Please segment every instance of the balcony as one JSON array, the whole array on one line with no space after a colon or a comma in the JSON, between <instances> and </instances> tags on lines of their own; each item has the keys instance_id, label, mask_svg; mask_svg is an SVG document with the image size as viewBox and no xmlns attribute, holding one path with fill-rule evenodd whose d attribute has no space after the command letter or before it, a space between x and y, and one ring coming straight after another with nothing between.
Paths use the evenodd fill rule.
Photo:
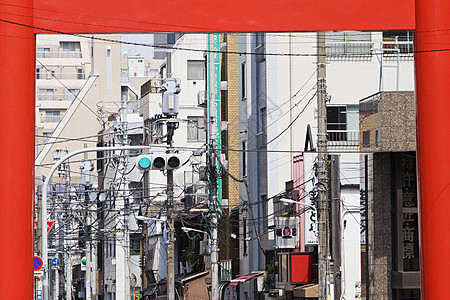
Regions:
<instances>
[{"instance_id":1,"label":"balcony","mask_svg":"<svg viewBox=\"0 0 450 300\"><path fill-rule=\"evenodd\" d=\"M331 152L339 151L350 152L355 152L359 151L359 130L327 130L328 138L328 150Z\"/></svg>"},{"instance_id":2,"label":"balcony","mask_svg":"<svg viewBox=\"0 0 450 300\"><path fill-rule=\"evenodd\" d=\"M41 116L41 123L59 123L62 117L62 115L45 115L46 116Z\"/></svg>"},{"instance_id":3,"label":"balcony","mask_svg":"<svg viewBox=\"0 0 450 300\"><path fill-rule=\"evenodd\" d=\"M37 97L38 101L73 101L78 93L78 91L77 91L72 94L70 92L65 94L38 94Z\"/></svg>"},{"instance_id":4,"label":"balcony","mask_svg":"<svg viewBox=\"0 0 450 300\"><path fill-rule=\"evenodd\" d=\"M71 80L83 80L86 78L85 75L84 70L79 72L71 73L61 72L57 72L52 70L50 71L44 71L46 72L38 71L36 73L36 79L53 80L51 79Z\"/></svg>"},{"instance_id":5,"label":"balcony","mask_svg":"<svg viewBox=\"0 0 450 300\"><path fill-rule=\"evenodd\" d=\"M50 51L44 48L43 50L39 49L36 52L36 58L82 58L82 54L81 51Z\"/></svg>"},{"instance_id":6,"label":"balcony","mask_svg":"<svg viewBox=\"0 0 450 300\"><path fill-rule=\"evenodd\" d=\"M384 59L389 60L397 60L398 57L402 61L414 61L414 47L412 41L397 41L394 39L384 38L382 43L383 55Z\"/></svg>"},{"instance_id":7,"label":"balcony","mask_svg":"<svg viewBox=\"0 0 450 300\"><path fill-rule=\"evenodd\" d=\"M329 61L359 61L364 60L362 61L370 60L372 52L373 44L372 42L330 42L326 44L326 59Z\"/></svg>"}]
</instances>

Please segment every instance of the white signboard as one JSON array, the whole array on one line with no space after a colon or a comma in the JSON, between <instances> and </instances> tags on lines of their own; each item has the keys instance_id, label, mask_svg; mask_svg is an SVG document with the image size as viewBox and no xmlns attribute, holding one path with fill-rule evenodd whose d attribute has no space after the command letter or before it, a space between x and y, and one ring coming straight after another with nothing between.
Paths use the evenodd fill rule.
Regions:
<instances>
[{"instance_id":1,"label":"white signboard","mask_svg":"<svg viewBox=\"0 0 450 300\"><path fill-rule=\"evenodd\" d=\"M298 229L298 218L294 217L279 217L276 219L275 236L275 248L294 248L298 247L299 238L298 237L299 230Z\"/></svg>"},{"instance_id":2,"label":"white signboard","mask_svg":"<svg viewBox=\"0 0 450 300\"><path fill-rule=\"evenodd\" d=\"M315 211L309 208L304 214L304 225L305 245L318 245L318 237L317 216ZM304 153L304 177L306 182L305 187L305 192L309 193L313 191L317 180L315 176L315 171L314 164L317 158L317 154L311 153ZM311 200L311 198L308 194L303 200L304 204L315 205Z\"/></svg>"}]
</instances>

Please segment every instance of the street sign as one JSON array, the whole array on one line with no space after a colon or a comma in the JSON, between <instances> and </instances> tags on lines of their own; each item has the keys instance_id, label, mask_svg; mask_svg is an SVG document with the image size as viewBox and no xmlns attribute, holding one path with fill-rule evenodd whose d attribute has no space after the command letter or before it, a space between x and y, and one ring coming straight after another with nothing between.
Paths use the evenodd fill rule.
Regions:
<instances>
[{"instance_id":1,"label":"street sign","mask_svg":"<svg viewBox=\"0 0 450 300\"><path fill-rule=\"evenodd\" d=\"M34 271L34 276L38 277L42 277L43 275L43 271Z\"/></svg>"},{"instance_id":2,"label":"street sign","mask_svg":"<svg viewBox=\"0 0 450 300\"><path fill-rule=\"evenodd\" d=\"M60 264L60 259L58 258L53 258L51 262L53 266L59 266Z\"/></svg>"},{"instance_id":3,"label":"street sign","mask_svg":"<svg viewBox=\"0 0 450 300\"><path fill-rule=\"evenodd\" d=\"M55 221L47 221L47 233L49 233L49 232L55 223ZM37 229L37 221L34 222L35 226L35 229Z\"/></svg>"},{"instance_id":4,"label":"street sign","mask_svg":"<svg viewBox=\"0 0 450 300\"><path fill-rule=\"evenodd\" d=\"M38 256L34 256L34 271L38 271L42 268L43 264L43 262L42 258Z\"/></svg>"}]
</instances>

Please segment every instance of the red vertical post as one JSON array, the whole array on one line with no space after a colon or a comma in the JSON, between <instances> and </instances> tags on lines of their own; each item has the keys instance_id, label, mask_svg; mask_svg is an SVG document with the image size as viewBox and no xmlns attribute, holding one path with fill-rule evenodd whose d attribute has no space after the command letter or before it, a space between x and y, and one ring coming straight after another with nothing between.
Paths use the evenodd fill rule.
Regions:
<instances>
[{"instance_id":1,"label":"red vertical post","mask_svg":"<svg viewBox=\"0 0 450 300\"><path fill-rule=\"evenodd\" d=\"M35 106L34 102L35 44L34 31L32 27L18 26L12 22L33 25L33 0L5 0L0 5L0 65L3 69L0 73L0 105L1 109L0 126L0 263L2 270L0 274L0 299L33 299L33 234L34 180L34 156Z\"/></svg>"},{"instance_id":2,"label":"red vertical post","mask_svg":"<svg viewBox=\"0 0 450 300\"><path fill-rule=\"evenodd\" d=\"M419 193L420 237L422 299L448 299L448 284L450 277L450 261L449 257L450 241L450 188L450 47L450 0L416 0L416 32L415 37L416 63L417 133L417 149Z\"/></svg>"}]
</instances>

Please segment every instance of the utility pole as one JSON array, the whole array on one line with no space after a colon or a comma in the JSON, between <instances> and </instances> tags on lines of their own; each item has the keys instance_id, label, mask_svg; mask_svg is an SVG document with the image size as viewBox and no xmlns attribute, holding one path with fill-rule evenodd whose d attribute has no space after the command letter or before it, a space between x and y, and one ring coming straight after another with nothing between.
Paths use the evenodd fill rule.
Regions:
<instances>
[{"instance_id":1,"label":"utility pole","mask_svg":"<svg viewBox=\"0 0 450 300\"><path fill-rule=\"evenodd\" d=\"M218 233L218 212L221 202L221 183L220 168L217 159L219 160L221 144L221 130L220 126L221 114L220 83L220 34L208 34L208 49L213 49L213 52L208 52L208 106L207 110L208 118L208 161L210 197L211 227L211 299L219 299L219 256Z\"/></svg>"},{"instance_id":2,"label":"utility pole","mask_svg":"<svg viewBox=\"0 0 450 300\"><path fill-rule=\"evenodd\" d=\"M169 169L167 171L167 221L168 231L167 236L168 240L167 251L167 292L168 300L175 300L175 260L174 245L175 241L174 222L172 214L173 207L174 203L173 194L173 170ZM167 122L167 144L170 148L172 146L173 134L176 127L174 122ZM167 78L171 78L172 67L171 66L171 54L169 51L166 56Z\"/></svg>"},{"instance_id":3,"label":"utility pole","mask_svg":"<svg viewBox=\"0 0 450 300\"><path fill-rule=\"evenodd\" d=\"M327 160L327 121L326 100L327 96L326 87L326 60L325 31L317 32L318 61L317 84L317 98L318 120L318 139L317 137L318 153L316 168L318 183L318 225L319 239L318 252L319 300L330 299L330 290L329 286L330 280L329 272L330 268L329 263L329 214L328 183Z\"/></svg>"}]
</instances>

